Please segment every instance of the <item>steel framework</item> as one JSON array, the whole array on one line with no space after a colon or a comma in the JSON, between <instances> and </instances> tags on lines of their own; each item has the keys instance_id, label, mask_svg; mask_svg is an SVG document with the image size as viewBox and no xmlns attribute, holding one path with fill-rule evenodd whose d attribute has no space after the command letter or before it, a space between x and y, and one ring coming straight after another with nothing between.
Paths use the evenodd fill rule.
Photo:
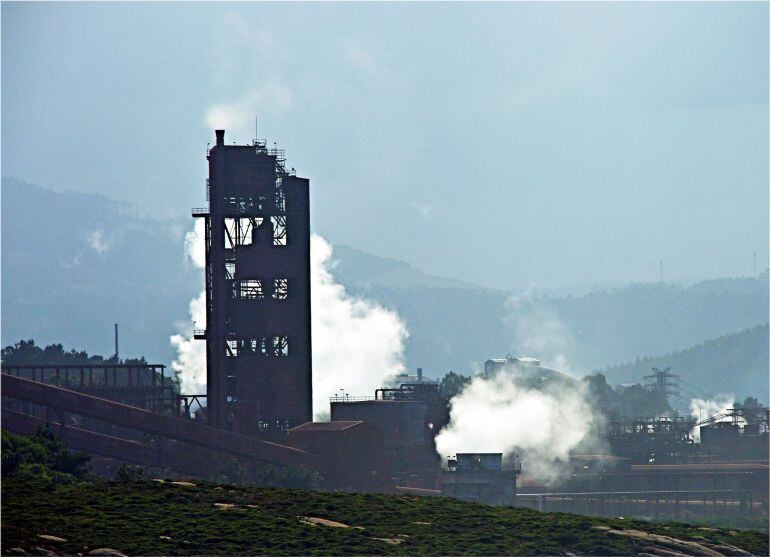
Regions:
<instances>
[{"instance_id":1,"label":"steel framework","mask_svg":"<svg viewBox=\"0 0 770 557\"><path fill-rule=\"evenodd\" d=\"M1 373L44 383L59 386L160 413L177 414L179 409L175 403L174 383L165 374L165 366L158 364L80 364L55 365L3 365Z\"/></svg>"},{"instance_id":2,"label":"steel framework","mask_svg":"<svg viewBox=\"0 0 770 557\"><path fill-rule=\"evenodd\" d=\"M224 145L224 130L216 130L216 146L207 151L209 170L207 185L208 209L193 208L193 217L205 218L206 274L206 329L195 331L195 338L205 338L207 345L207 417L211 425L251 435L280 436L290 428L312 420L312 399L310 313L310 268L309 181L286 170L284 150L266 148L266 141L256 141L251 145Z\"/></svg>"}]
</instances>

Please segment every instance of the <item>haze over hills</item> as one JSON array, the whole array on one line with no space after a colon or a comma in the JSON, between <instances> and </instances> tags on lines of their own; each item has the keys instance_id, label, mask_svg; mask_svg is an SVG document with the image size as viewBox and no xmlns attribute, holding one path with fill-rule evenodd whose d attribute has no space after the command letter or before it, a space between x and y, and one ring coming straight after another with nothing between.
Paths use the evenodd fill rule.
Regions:
<instances>
[{"instance_id":1,"label":"haze over hills","mask_svg":"<svg viewBox=\"0 0 770 557\"><path fill-rule=\"evenodd\" d=\"M32 337L39 343L62 342L67 346L107 355L113 353L113 323L120 323L121 354L144 355L154 363L170 363L173 353L168 341L177 321L187 321L187 304L199 291L203 282L202 272L185 263L184 234L191 227L189 222L141 218L128 212L126 207L102 196L74 193L57 193L18 180L2 178L2 346Z\"/></svg>"},{"instance_id":2,"label":"haze over hills","mask_svg":"<svg viewBox=\"0 0 770 557\"><path fill-rule=\"evenodd\" d=\"M397 311L410 332L405 349L406 368L423 367L428 376L438 377L451 370L466 374L476 372L487 358L512 354L535 356L548 363L578 374L650 356L679 351L706 341L767 323L768 277L713 280L684 286L670 283L635 284L573 296L505 292L445 277L431 276L402 261L380 257L346 246L335 246L333 275L353 294L364 296ZM184 259L184 234L192 228L192 219L162 220L139 217L124 206L98 195L54 192L10 178L2 178L2 345L33 337L40 344L58 342L94 353L112 353L112 323L121 325L121 356L145 356L153 362L169 364L175 355L168 340L181 323L189 326L188 303L203 287L203 273ZM702 389L719 392L723 384L704 375ZM616 381L639 380L636 368L628 368ZM756 395L754 390L734 393L739 396Z\"/></svg>"},{"instance_id":3,"label":"haze over hills","mask_svg":"<svg viewBox=\"0 0 770 557\"><path fill-rule=\"evenodd\" d=\"M736 397L741 400L753 392L764 404L768 404L768 370L770 366L768 355L770 349L768 337L768 323L733 334L722 336L683 350L655 357L644 357L628 363L609 367L602 370L609 383L639 382L641 377L649 374L652 367L663 369L670 366L673 372L680 376L681 400L671 402L676 406L682 406L686 409L689 399L742 393Z\"/></svg>"}]
</instances>

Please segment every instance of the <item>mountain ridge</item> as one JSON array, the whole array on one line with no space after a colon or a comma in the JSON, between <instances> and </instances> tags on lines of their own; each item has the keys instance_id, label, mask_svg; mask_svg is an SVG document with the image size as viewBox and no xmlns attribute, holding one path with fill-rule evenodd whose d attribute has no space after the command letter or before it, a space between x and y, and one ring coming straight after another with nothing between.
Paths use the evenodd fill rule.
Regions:
<instances>
[{"instance_id":1,"label":"mountain ridge","mask_svg":"<svg viewBox=\"0 0 770 557\"><path fill-rule=\"evenodd\" d=\"M433 276L403 261L373 255L349 246L334 246L332 275L353 296L362 296L396 311L409 329L404 361L407 369L422 367L428 376L440 376L451 370L465 374L478 372L486 359L509 353L537 357L547 364L567 363L575 374L625 363L646 355L668 353L767 322L768 292L767 277L720 279L685 285L666 283L631 284L577 296L551 296L542 292L517 293L487 288L450 278ZM184 235L192 229L192 219L159 220L141 217L124 204L97 194L54 192L16 179L2 178L2 342L4 346L32 337L40 345L60 343L93 353L112 354L113 323L120 323L122 355L147 357L150 361L169 364L175 356L168 337L189 326L188 304L204 288L203 272L186 261Z\"/></svg>"}]
</instances>

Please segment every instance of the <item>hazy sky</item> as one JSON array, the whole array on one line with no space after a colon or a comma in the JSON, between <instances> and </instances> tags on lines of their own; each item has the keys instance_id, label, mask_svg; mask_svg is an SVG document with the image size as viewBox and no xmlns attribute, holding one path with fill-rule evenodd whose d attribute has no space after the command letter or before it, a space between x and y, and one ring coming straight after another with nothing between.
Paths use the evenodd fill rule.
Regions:
<instances>
[{"instance_id":1,"label":"hazy sky","mask_svg":"<svg viewBox=\"0 0 770 557\"><path fill-rule=\"evenodd\" d=\"M592 3L382 4L2 3L2 172L52 189L96 192L134 204L142 214L181 217L204 202L205 150L216 126L227 127L227 141L251 142L255 115L259 116L259 135L286 148L289 165L311 179L313 226L330 241L409 261L427 271L498 287L551 286L571 283L658 279L658 261L663 258L666 278L681 279L751 274L754 250L761 270L768 262L768 3Z\"/></svg>"}]
</instances>

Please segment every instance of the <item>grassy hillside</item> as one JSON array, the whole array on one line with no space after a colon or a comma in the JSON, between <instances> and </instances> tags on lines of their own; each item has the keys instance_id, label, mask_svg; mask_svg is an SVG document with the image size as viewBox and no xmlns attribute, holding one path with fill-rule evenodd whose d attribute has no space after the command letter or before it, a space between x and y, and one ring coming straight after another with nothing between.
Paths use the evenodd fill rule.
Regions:
<instances>
[{"instance_id":1,"label":"grassy hillside","mask_svg":"<svg viewBox=\"0 0 770 557\"><path fill-rule=\"evenodd\" d=\"M769 362L768 357L768 323L733 334L727 335L699 344L688 349L654 357L646 357L621 365L608 367L602 371L610 383L619 383L637 381L643 376L649 374L651 367L663 368L671 366L674 373L680 375L682 382L682 393L685 398L709 396L732 393L741 397L754 396L767 403Z\"/></svg>"},{"instance_id":2,"label":"grassy hillside","mask_svg":"<svg viewBox=\"0 0 770 557\"><path fill-rule=\"evenodd\" d=\"M266 489L154 480L134 482L56 485L27 483L15 478L2 482L2 532L4 553L15 547L37 554L36 546L62 553L85 554L97 548L110 548L128 555L254 555L386 555L475 555L530 554L629 555L642 553L692 555L740 555L736 548L758 555L768 554L767 536L754 532L718 530L675 523L653 524L635 520L607 519L472 504L450 499ZM62 540L40 538L51 535Z\"/></svg>"}]
</instances>

